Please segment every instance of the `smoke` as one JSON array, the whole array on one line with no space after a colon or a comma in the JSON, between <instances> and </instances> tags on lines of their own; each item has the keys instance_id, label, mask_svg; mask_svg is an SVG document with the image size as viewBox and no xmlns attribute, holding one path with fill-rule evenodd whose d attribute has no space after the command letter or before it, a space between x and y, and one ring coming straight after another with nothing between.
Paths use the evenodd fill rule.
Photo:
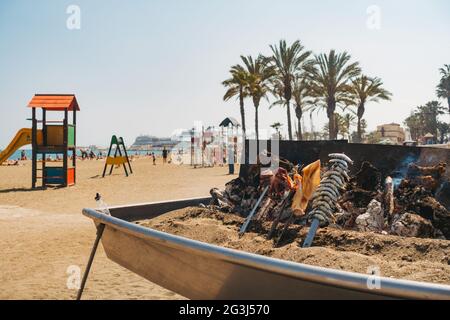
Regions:
<instances>
[{"instance_id":1,"label":"smoke","mask_svg":"<svg viewBox=\"0 0 450 320\"><path fill-rule=\"evenodd\" d=\"M409 154L404 158L393 172L391 176L393 181L394 190L397 189L403 179L406 177L408 169L409 164L416 162L417 162L418 158L418 156L413 154Z\"/></svg>"}]
</instances>

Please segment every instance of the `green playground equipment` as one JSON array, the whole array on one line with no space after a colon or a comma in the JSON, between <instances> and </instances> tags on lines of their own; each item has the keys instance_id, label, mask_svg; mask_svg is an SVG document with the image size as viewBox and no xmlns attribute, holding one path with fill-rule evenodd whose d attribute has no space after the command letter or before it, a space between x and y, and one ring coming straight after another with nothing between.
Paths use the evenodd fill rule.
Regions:
<instances>
[{"instance_id":1,"label":"green playground equipment","mask_svg":"<svg viewBox=\"0 0 450 320\"><path fill-rule=\"evenodd\" d=\"M124 142L122 137L117 138L117 136L113 134L111 141L104 168L103 172L102 177L105 177L107 166L110 165L109 175L111 175L115 165L122 165L124 169L126 176L133 173L130 162ZM111 155L114 148L114 156ZM126 168L128 164L128 169Z\"/></svg>"}]
</instances>

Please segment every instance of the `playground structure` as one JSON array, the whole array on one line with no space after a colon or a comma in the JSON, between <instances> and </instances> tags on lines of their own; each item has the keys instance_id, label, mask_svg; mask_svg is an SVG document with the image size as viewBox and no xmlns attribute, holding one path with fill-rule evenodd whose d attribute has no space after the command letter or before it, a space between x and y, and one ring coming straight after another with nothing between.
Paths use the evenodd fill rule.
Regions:
<instances>
[{"instance_id":1,"label":"playground structure","mask_svg":"<svg viewBox=\"0 0 450 320\"><path fill-rule=\"evenodd\" d=\"M28 128L21 128L16 134L9 144L0 154L0 165L11 157L14 152L21 147L25 145L31 144L32 140L32 129ZM38 130L37 133L37 138L38 144L42 144L42 131Z\"/></svg>"},{"instance_id":2,"label":"playground structure","mask_svg":"<svg viewBox=\"0 0 450 320\"><path fill-rule=\"evenodd\" d=\"M111 175L115 165L119 166L122 165L124 169L127 178L129 174L128 171L129 169L131 175L133 173L126 148L122 137L117 138L116 135L112 135L111 141L104 168L102 175L102 177L105 177L107 166L110 165L109 175ZM114 148L114 156L110 156L113 150ZM128 170L126 165L128 163Z\"/></svg>"},{"instance_id":3,"label":"playground structure","mask_svg":"<svg viewBox=\"0 0 450 320\"><path fill-rule=\"evenodd\" d=\"M32 188L36 188L38 178L42 181L41 187L52 185L67 187L75 184L76 180L76 112L80 110L75 95L71 94L36 94L32 99L28 105L32 110L32 119L31 139L32 149ZM49 112L63 112L64 115L62 120L48 120L46 114ZM57 157L56 161L47 161L47 155L53 154ZM41 119L37 118L37 109L41 109ZM72 114L72 122L69 121L69 110ZM41 168L37 167L40 162ZM37 160L40 155L40 161Z\"/></svg>"},{"instance_id":4,"label":"playground structure","mask_svg":"<svg viewBox=\"0 0 450 320\"><path fill-rule=\"evenodd\" d=\"M0 164L8 159L16 150L25 145L32 144L32 189L36 188L38 179L42 180L41 187L52 185L67 187L75 184L76 178L76 112L80 110L76 98L74 94L35 94L27 106L32 108L32 118L27 120L32 120L32 128L24 128L20 129L5 150L0 153ZM63 112L64 116L62 120L47 120L47 111L58 112ZM57 160L47 161L47 155L55 155ZM37 118L37 109L41 109L41 119ZM69 111L72 111L72 120L69 124ZM70 160L73 160L69 164L69 152L71 152ZM37 168L40 162L41 167ZM62 162L62 166L57 165Z\"/></svg>"}]
</instances>

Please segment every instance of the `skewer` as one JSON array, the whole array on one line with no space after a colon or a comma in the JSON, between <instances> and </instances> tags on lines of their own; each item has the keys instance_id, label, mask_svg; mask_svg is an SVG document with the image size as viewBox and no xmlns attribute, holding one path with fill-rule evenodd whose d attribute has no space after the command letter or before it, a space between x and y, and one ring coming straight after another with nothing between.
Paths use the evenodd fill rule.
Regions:
<instances>
[{"instance_id":1,"label":"skewer","mask_svg":"<svg viewBox=\"0 0 450 320\"><path fill-rule=\"evenodd\" d=\"M313 219L307 236L304 242L302 247L305 248L309 248L312 244L313 240L315 236L320 223L318 219Z\"/></svg>"},{"instance_id":2,"label":"skewer","mask_svg":"<svg viewBox=\"0 0 450 320\"><path fill-rule=\"evenodd\" d=\"M320 225L320 221L316 216L320 216L327 220L332 219L335 209L336 209L334 203L337 199L341 189L344 189L347 183L348 174L347 173L349 164L353 164L353 161L349 157L342 153L334 153L329 154L331 167L329 171L325 173L321 182L313 198L312 207L312 211L308 214L311 216L312 220L309 232L303 244L303 248L307 248L310 247L316 234L317 230Z\"/></svg>"},{"instance_id":3,"label":"skewer","mask_svg":"<svg viewBox=\"0 0 450 320\"><path fill-rule=\"evenodd\" d=\"M275 245L275 247L279 247L278 246L282 239L285 233L288 228L293 222L295 219L295 215L293 211L292 211L290 216L287 221L286 221L283 229ZM300 184L298 191L298 192L302 192L302 187Z\"/></svg>"},{"instance_id":4,"label":"skewer","mask_svg":"<svg viewBox=\"0 0 450 320\"><path fill-rule=\"evenodd\" d=\"M285 233L288 228L293 222L295 220L295 216L292 212L289 218L286 222L282 231L274 247L278 247Z\"/></svg>"},{"instance_id":5,"label":"skewer","mask_svg":"<svg viewBox=\"0 0 450 320\"><path fill-rule=\"evenodd\" d=\"M242 237L251 221L258 207L265 195L269 189L269 186L266 186L249 215L247 217L239 232L239 237Z\"/></svg>"},{"instance_id":6,"label":"skewer","mask_svg":"<svg viewBox=\"0 0 450 320\"><path fill-rule=\"evenodd\" d=\"M278 215L272 224L271 229L267 237L268 240L270 240L273 236L279 222L281 218L282 213L284 210L286 206L290 201L294 195L295 194L295 190L290 190L287 196L284 198Z\"/></svg>"}]
</instances>

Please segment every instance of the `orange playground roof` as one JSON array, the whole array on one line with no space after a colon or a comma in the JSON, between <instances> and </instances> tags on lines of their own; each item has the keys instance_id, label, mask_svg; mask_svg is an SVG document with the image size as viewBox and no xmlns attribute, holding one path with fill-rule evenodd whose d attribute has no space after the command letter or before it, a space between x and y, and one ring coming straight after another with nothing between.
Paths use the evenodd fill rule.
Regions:
<instances>
[{"instance_id":1,"label":"orange playground roof","mask_svg":"<svg viewBox=\"0 0 450 320\"><path fill-rule=\"evenodd\" d=\"M49 110L58 111L62 111L66 109L70 111L74 110L79 111L80 109L77 102L76 98L74 94L35 94L29 103L27 107L36 108L41 108Z\"/></svg>"}]
</instances>

